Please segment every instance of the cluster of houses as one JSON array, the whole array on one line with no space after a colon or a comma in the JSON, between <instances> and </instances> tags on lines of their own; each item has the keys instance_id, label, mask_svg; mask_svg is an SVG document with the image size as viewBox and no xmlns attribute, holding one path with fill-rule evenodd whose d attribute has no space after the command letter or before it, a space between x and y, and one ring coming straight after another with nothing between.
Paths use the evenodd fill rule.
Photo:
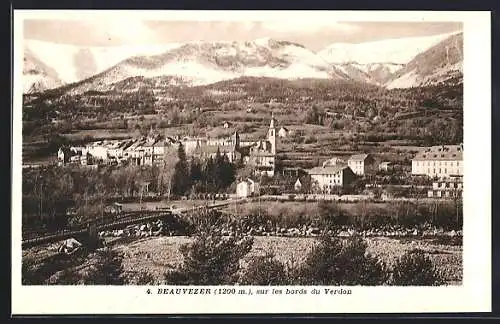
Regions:
<instances>
[{"instance_id":1,"label":"cluster of houses","mask_svg":"<svg viewBox=\"0 0 500 324\"><path fill-rule=\"evenodd\" d=\"M442 198L461 197L463 193L463 145L447 145L443 146L435 146L426 148L416 154L412 161L412 167L411 174L415 176L427 176L435 180L427 193L428 198ZM390 172L394 167L391 162L383 161L377 164L375 158L370 154L355 154L346 160L334 157L324 162L319 166L305 171L307 175L318 191L328 194L333 193L336 189L344 187L352 183L357 177L373 174L379 171ZM237 189L237 197L257 195L259 186L249 179L238 182ZM298 176L294 186L295 191L300 191L303 186Z\"/></svg>"},{"instance_id":2,"label":"cluster of houses","mask_svg":"<svg viewBox=\"0 0 500 324\"><path fill-rule=\"evenodd\" d=\"M211 138L167 137L157 134L151 129L149 136L137 139L117 141L104 141L91 143L83 147L61 147L58 152L58 164L75 164L91 167L96 167L103 164L118 165L125 163L150 166L161 165L169 154L175 154L179 143L183 145L187 156L192 156L201 159L215 158L219 154L226 157L232 163L240 162L252 166L255 175L274 176L276 171L277 137L285 137L288 131L284 126L278 130L274 116L272 115L266 138L253 140L248 139L242 140L237 130L229 137L215 139ZM425 148L416 154L412 160L411 174L417 176L427 176L435 180L428 192L428 197L449 197L463 194L463 145L443 145ZM360 177L382 171L389 172L393 170L393 163L386 161L377 163L372 154L355 154L346 159L334 157L309 170L301 170L320 192L329 194L340 188L347 186ZM245 179L237 183L237 196L244 197L255 195L260 192L260 186L255 180ZM294 190L300 191L302 186L298 169L294 168L292 172L297 179Z\"/></svg>"},{"instance_id":3,"label":"cluster of houses","mask_svg":"<svg viewBox=\"0 0 500 324\"><path fill-rule=\"evenodd\" d=\"M163 163L166 154L170 152L169 148L178 141L176 139L168 137L165 138L151 131L147 137L142 137L137 139L101 141L90 143L84 146L78 147L74 146L70 147L64 146L58 150L58 165L79 165L91 167L97 167L100 165L121 165L125 163L131 163L135 165L158 165Z\"/></svg>"},{"instance_id":4,"label":"cluster of houses","mask_svg":"<svg viewBox=\"0 0 500 324\"><path fill-rule=\"evenodd\" d=\"M102 141L90 143L82 147L61 147L58 151L58 165L76 165L96 167L100 165L120 165L127 163L150 166L163 164L168 154L177 154L175 150L181 142L184 147L187 156L192 156L202 159L214 158L219 154L226 157L232 163L240 162L253 166L256 174L274 176L276 164L277 140L276 119L272 116L266 138L253 140L241 140L239 134L236 130L231 137L216 139L198 137L194 138L188 137L181 138L177 137L167 137L156 134L152 129L147 137L136 139L116 141Z\"/></svg>"}]
</instances>

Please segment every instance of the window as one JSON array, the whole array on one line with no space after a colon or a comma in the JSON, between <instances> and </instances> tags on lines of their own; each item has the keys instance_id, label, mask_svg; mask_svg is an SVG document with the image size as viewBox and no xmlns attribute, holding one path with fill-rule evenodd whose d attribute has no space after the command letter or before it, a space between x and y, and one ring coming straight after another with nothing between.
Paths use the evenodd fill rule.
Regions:
<instances>
[{"instance_id":1,"label":"window","mask_svg":"<svg viewBox=\"0 0 500 324\"><path fill-rule=\"evenodd\" d=\"M444 165L447 166L447 162L444 162Z\"/></svg>"},{"instance_id":2,"label":"window","mask_svg":"<svg viewBox=\"0 0 500 324\"><path fill-rule=\"evenodd\" d=\"M434 175L436 173L436 169L434 167L433 171Z\"/></svg>"},{"instance_id":3,"label":"window","mask_svg":"<svg viewBox=\"0 0 500 324\"><path fill-rule=\"evenodd\" d=\"M434 160L433 165L434 166L436 166L436 162Z\"/></svg>"},{"instance_id":4,"label":"window","mask_svg":"<svg viewBox=\"0 0 500 324\"><path fill-rule=\"evenodd\" d=\"M447 172L447 168L445 168L444 171L445 175Z\"/></svg>"},{"instance_id":5,"label":"window","mask_svg":"<svg viewBox=\"0 0 500 324\"><path fill-rule=\"evenodd\" d=\"M442 169L440 168L439 168L439 172L440 174Z\"/></svg>"}]
</instances>

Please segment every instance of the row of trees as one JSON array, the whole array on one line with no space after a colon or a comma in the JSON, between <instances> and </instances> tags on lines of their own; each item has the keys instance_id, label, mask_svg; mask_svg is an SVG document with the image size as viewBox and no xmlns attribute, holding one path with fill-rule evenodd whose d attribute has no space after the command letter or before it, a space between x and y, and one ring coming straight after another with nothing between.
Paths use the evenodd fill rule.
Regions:
<instances>
[{"instance_id":1,"label":"row of trees","mask_svg":"<svg viewBox=\"0 0 500 324\"><path fill-rule=\"evenodd\" d=\"M172 182L173 193L179 195L185 195L189 193L194 193L207 192L214 193L226 190L235 180L236 172L236 165L230 162L227 155L223 154L218 150L214 158L210 157L203 161L193 158L188 162L184 148L181 143L178 148L178 161L175 166Z\"/></svg>"}]
</instances>

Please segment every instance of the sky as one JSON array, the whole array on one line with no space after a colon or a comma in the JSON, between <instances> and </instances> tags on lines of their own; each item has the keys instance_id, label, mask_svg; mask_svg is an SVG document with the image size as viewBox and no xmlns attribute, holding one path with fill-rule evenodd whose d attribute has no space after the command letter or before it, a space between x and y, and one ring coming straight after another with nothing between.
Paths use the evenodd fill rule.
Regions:
<instances>
[{"instance_id":1,"label":"sky","mask_svg":"<svg viewBox=\"0 0 500 324\"><path fill-rule=\"evenodd\" d=\"M25 20L23 28L24 39L40 40L64 44L70 44L84 46L108 46L125 45L179 43L194 41L249 41L259 38L267 37L299 43L314 51L318 51L333 43L357 43L392 38L435 35L462 30L462 24L453 22L344 22L340 21L324 22L307 21L303 22L279 20L273 21L172 21L146 20L115 17L110 19L60 20Z\"/></svg>"}]
</instances>

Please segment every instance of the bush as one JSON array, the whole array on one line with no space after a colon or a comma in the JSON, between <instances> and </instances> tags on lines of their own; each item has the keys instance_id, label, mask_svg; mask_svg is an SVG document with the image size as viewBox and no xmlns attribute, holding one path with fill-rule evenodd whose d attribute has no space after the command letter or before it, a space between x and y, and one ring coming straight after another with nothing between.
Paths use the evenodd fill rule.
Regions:
<instances>
[{"instance_id":1,"label":"bush","mask_svg":"<svg viewBox=\"0 0 500 324\"><path fill-rule=\"evenodd\" d=\"M195 238L194 242L181 246L180 251L184 257L183 263L175 269L165 274L165 278L168 284L181 285L220 285L233 284L237 282L237 273L240 269L240 260L251 250L253 243L253 238L249 237L233 236L224 236L207 231L205 232L199 232Z\"/></svg>"},{"instance_id":2,"label":"bush","mask_svg":"<svg viewBox=\"0 0 500 324\"><path fill-rule=\"evenodd\" d=\"M275 259L273 254L268 253L268 254L261 256L256 256L251 260L240 278L240 283L246 285L286 285L288 281L287 275L285 267L282 263Z\"/></svg>"},{"instance_id":3,"label":"bush","mask_svg":"<svg viewBox=\"0 0 500 324\"><path fill-rule=\"evenodd\" d=\"M405 253L405 254L398 259L394 265L391 284L398 286L435 286L444 284L444 281L441 275L437 270L430 259L420 250L416 249Z\"/></svg>"},{"instance_id":4,"label":"bush","mask_svg":"<svg viewBox=\"0 0 500 324\"><path fill-rule=\"evenodd\" d=\"M101 285L124 285L123 272L123 264L122 266L123 257L116 252L111 250L105 249L107 250L96 252L97 259L97 263L95 268L88 275L84 280L84 284Z\"/></svg>"},{"instance_id":5,"label":"bush","mask_svg":"<svg viewBox=\"0 0 500 324\"><path fill-rule=\"evenodd\" d=\"M307 257L304 264L298 273L299 276L298 281L303 284L326 285L382 285L387 281L388 275L387 269L385 265L382 261L366 252L367 244L363 239L356 237L343 240L335 237L323 236L320 240L319 244L313 248Z\"/></svg>"},{"instance_id":6,"label":"bush","mask_svg":"<svg viewBox=\"0 0 500 324\"><path fill-rule=\"evenodd\" d=\"M187 285L191 284L202 285L214 285L233 284L237 282L237 274L240 269L240 260L251 250L253 243L253 237L245 237L238 234L227 236L223 236L218 229L227 222L219 211L211 210L201 210L200 212L191 214L189 221L193 228L195 234L193 242L184 245L180 247L180 251L184 258L183 263L175 269L166 273L165 278L169 284Z\"/></svg>"}]
</instances>

